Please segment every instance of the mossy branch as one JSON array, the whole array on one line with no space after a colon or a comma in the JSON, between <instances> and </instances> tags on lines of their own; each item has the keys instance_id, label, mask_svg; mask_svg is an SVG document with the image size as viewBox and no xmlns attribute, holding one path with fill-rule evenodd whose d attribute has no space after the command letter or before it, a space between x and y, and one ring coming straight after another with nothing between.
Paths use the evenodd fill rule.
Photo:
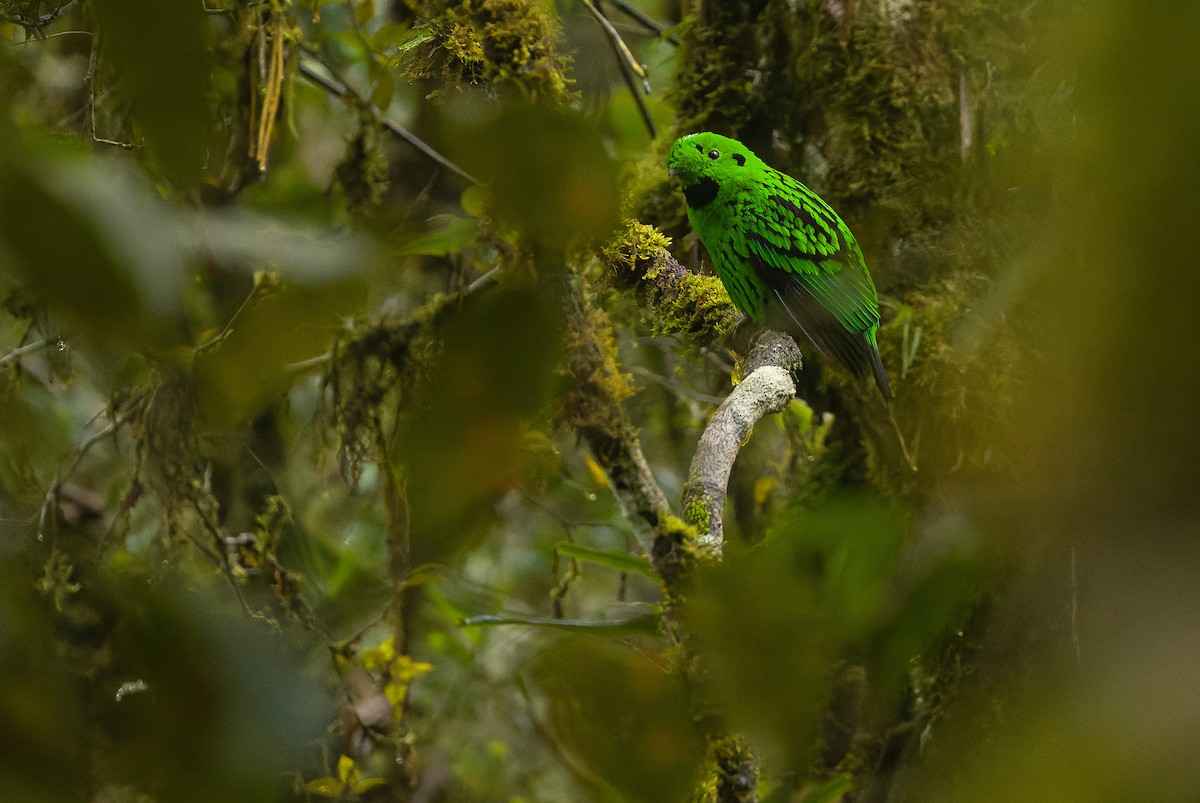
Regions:
<instances>
[{"instance_id":1,"label":"mossy branch","mask_svg":"<svg viewBox=\"0 0 1200 803\"><path fill-rule=\"evenodd\" d=\"M629 517L639 519L655 529L672 514L664 493L653 476L642 452L636 428L622 405L622 400L632 394L626 376L619 370L611 326L604 312L594 306L586 296L579 277L567 275L560 284L569 334L568 370L572 379L572 388L560 412L560 418L578 431L609 478L616 496Z\"/></svg>"},{"instance_id":2,"label":"mossy branch","mask_svg":"<svg viewBox=\"0 0 1200 803\"><path fill-rule=\"evenodd\" d=\"M732 464L755 423L767 414L784 410L796 393L796 377L802 362L797 345L787 336L767 331L759 339L741 368L744 378L722 402L706 426L697 447L683 492L683 518L665 518L658 529L652 554L653 565L662 578L673 610L683 595L687 578L697 561L721 559L723 543L723 511ZM741 318L717 277L695 275L673 258L667 249L670 241L655 228L633 221L605 248L602 255L614 284L635 288L653 313L651 328L658 334L672 334L704 345L718 341L735 327ZM753 753L742 739L728 732L720 718L702 717L705 737L710 746L708 778L700 790L699 800L743 803L757 800L758 765ZM681 655L690 654L686 633L682 633ZM685 674L695 671L699 665L685 658Z\"/></svg>"},{"instance_id":3,"label":"mossy branch","mask_svg":"<svg viewBox=\"0 0 1200 803\"><path fill-rule=\"evenodd\" d=\"M695 274L677 261L667 249L671 241L654 227L631 219L623 231L603 249L602 256L612 281L619 286L635 288L654 313L650 322L653 334L682 336L701 345L718 341L735 327L741 318L718 277Z\"/></svg>"}]
</instances>

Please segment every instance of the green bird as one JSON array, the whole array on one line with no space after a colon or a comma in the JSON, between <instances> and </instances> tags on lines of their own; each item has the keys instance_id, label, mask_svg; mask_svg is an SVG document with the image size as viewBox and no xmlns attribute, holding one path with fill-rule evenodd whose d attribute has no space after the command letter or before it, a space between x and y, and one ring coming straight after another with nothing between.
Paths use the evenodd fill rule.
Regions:
<instances>
[{"instance_id":1,"label":"green bird","mask_svg":"<svg viewBox=\"0 0 1200 803\"><path fill-rule=\"evenodd\" d=\"M859 247L848 227L829 205L799 181L768 166L738 140L703 131L681 137L671 147L667 173L681 180L689 221L712 258L718 274L735 305L750 318L766 327L794 335L801 332L823 356L835 358L861 380L870 369L885 400L893 399L876 340L880 320L877 293Z\"/></svg>"}]
</instances>

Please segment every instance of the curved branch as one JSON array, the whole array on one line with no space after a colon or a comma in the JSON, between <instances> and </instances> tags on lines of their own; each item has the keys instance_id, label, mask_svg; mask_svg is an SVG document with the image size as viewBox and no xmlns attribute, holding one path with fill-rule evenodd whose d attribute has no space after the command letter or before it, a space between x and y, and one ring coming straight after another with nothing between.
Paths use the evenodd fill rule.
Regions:
<instances>
[{"instance_id":1,"label":"curved branch","mask_svg":"<svg viewBox=\"0 0 1200 803\"><path fill-rule=\"evenodd\" d=\"M796 376L801 366L800 352L791 338L774 332L766 332L761 336L743 365L744 378L725 399L714 413L700 438L683 492L684 519L699 531L696 546L699 554L719 559L723 546L723 511L733 463L755 424L766 415L784 410L796 393Z\"/></svg>"}]
</instances>

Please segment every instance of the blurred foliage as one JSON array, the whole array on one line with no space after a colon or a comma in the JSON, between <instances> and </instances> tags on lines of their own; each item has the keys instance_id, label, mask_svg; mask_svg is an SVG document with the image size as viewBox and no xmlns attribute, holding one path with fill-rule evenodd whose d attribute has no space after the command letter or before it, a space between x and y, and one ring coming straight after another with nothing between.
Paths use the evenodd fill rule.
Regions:
<instances>
[{"instance_id":1,"label":"blurred foliage","mask_svg":"<svg viewBox=\"0 0 1200 803\"><path fill-rule=\"evenodd\" d=\"M1190 6L1052 2L586 2L582 0L165 2L0 0L0 799L25 801L486 800L1055 801L1196 799L1198 633L1195 376L1181 355L1194 296L1200 106L1193 62L1200 12ZM752 433L730 480L725 560L699 566L666 595L647 551L655 528L685 530L676 518L631 509L610 456L588 452L596 427L643 456L674 510L700 431L738 373L739 335L725 297L706 269L662 160L674 135L704 127L735 135L821 192L854 227L883 296L882 350L898 393L895 405L808 359L799 401ZM758 768L732 776L728 759L751 754Z\"/></svg>"},{"instance_id":2,"label":"blurred foliage","mask_svg":"<svg viewBox=\"0 0 1200 803\"><path fill-rule=\"evenodd\" d=\"M212 88L212 58L203 6L176 2L127 2L123 0L102 0L95 4L95 39L102 44L97 57L118 79L112 84L119 104L128 110L131 134L145 142L146 151L166 176L184 187L195 185L200 179L212 126L210 105L207 100Z\"/></svg>"},{"instance_id":3,"label":"blurred foliage","mask_svg":"<svg viewBox=\"0 0 1200 803\"><path fill-rule=\"evenodd\" d=\"M544 646L533 658L527 673L531 692L544 699L539 715L548 731L573 763L577 762L583 776L601 788L613 788L624 801L686 800L694 786L704 746L694 728L687 694L679 678L648 653L598 640L571 639L552 642Z\"/></svg>"},{"instance_id":4,"label":"blurred foliage","mask_svg":"<svg viewBox=\"0 0 1200 803\"><path fill-rule=\"evenodd\" d=\"M492 191L491 196L499 226L512 229L531 245L559 253L574 240L603 237L611 233L618 221L618 169L594 125L575 113L564 113L550 108L513 103L480 120L465 120L455 125L448 146L461 162Z\"/></svg>"}]
</instances>

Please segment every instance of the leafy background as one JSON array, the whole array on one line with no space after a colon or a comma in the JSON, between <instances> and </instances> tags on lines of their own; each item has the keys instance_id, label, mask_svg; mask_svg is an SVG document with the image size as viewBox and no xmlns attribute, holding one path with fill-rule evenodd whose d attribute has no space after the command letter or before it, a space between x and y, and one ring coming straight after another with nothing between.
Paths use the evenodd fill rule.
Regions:
<instances>
[{"instance_id":1,"label":"leafy background","mask_svg":"<svg viewBox=\"0 0 1200 803\"><path fill-rule=\"evenodd\" d=\"M394 800L1195 800L1198 633L1195 377L1188 358L1196 286L1200 13L1189 4L908 2L546 3L529 0L239 3L0 1L0 410L0 798L25 801ZM667 256L706 271L662 162L674 135L705 128L735 135L824 194L858 232L884 301L881 346L898 390L893 419L868 390L810 360L790 409L757 423L731 478L725 560L698 566L667 592L646 554L655 536L694 523L679 502L697 437L736 369L727 303L710 277L665 290ZM649 521L620 489L623 466L602 444L638 445L680 521ZM723 752L748 746L758 760L748 778L722 776ZM615 48L597 14L609 19L642 75Z\"/></svg>"}]
</instances>

